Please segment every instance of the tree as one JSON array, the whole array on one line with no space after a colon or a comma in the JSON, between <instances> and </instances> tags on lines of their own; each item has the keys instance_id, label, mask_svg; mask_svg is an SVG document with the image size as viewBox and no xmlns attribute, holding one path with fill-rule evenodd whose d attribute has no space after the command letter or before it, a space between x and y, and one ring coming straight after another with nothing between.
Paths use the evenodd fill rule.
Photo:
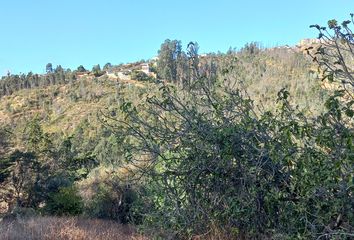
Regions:
<instances>
[{"instance_id":1,"label":"tree","mask_svg":"<svg viewBox=\"0 0 354 240\"><path fill-rule=\"evenodd\" d=\"M104 71L106 71L110 69L111 67L112 69L112 64L108 62L108 63L105 64L103 68Z\"/></svg>"},{"instance_id":2,"label":"tree","mask_svg":"<svg viewBox=\"0 0 354 240\"><path fill-rule=\"evenodd\" d=\"M328 28L317 25L311 25L310 27L319 30L319 43L316 47L312 46L306 49L308 53L313 59L313 61L317 62L321 69L322 70L323 80L327 80L331 83L336 82L342 87L338 90L343 94L352 99L354 99L353 91L354 87L354 77L352 69L354 68L353 64L351 62L354 57L354 52L353 48L354 42L353 32L350 28L353 24L353 14L351 14L351 21L347 20L343 21L340 26L337 21L333 19L328 21Z\"/></svg>"},{"instance_id":3,"label":"tree","mask_svg":"<svg viewBox=\"0 0 354 240\"><path fill-rule=\"evenodd\" d=\"M198 51L199 47L196 42L190 42L187 47L187 54L182 50L182 46L181 41L175 40L172 41L168 39L162 44L158 53L157 72L159 77L172 82L181 86L185 86L190 87L193 81L198 78L199 72L199 62Z\"/></svg>"},{"instance_id":4,"label":"tree","mask_svg":"<svg viewBox=\"0 0 354 240\"><path fill-rule=\"evenodd\" d=\"M58 192L52 193L49 196L49 198L46 206L45 207L45 211L51 214L56 215L62 216L63 215L78 215L82 213L83 211L83 204L81 196L78 193L77 189L74 187L61 187Z\"/></svg>"},{"instance_id":5,"label":"tree","mask_svg":"<svg viewBox=\"0 0 354 240\"><path fill-rule=\"evenodd\" d=\"M182 86L188 86L190 77L190 73L191 69L190 70L189 62L187 54L183 51L182 51L179 57L176 62L177 66L176 67L176 71L177 83L181 85Z\"/></svg>"},{"instance_id":6,"label":"tree","mask_svg":"<svg viewBox=\"0 0 354 240\"><path fill-rule=\"evenodd\" d=\"M48 63L46 66L46 72L48 73L52 73L53 72L52 63Z\"/></svg>"},{"instance_id":7,"label":"tree","mask_svg":"<svg viewBox=\"0 0 354 240\"><path fill-rule=\"evenodd\" d=\"M0 130L0 157L6 152L7 152L9 147L11 146L10 141L12 133L5 127L1 127Z\"/></svg>"},{"instance_id":8,"label":"tree","mask_svg":"<svg viewBox=\"0 0 354 240\"><path fill-rule=\"evenodd\" d=\"M78 72L82 73L87 71L81 64L77 69Z\"/></svg>"},{"instance_id":9,"label":"tree","mask_svg":"<svg viewBox=\"0 0 354 240\"><path fill-rule=\"evenodd\" d=\"M64 73L64 70L61 65L58 65L55 70L56 73Z\"/></svg>"},{"instance_id":10,"label":"tree","mask_svg":"<svg viewBox=\"0 0 354 240\"><path fill-rule=\"evenodd\" d=\"M199 58L198 54L199 46L197 42L190 42L187 46L187 56L188 54L190 73L189 82L188 84L190 88L191 82L193 82L199 78Z\"/></svg>"},{"instance_id":11,"label":"tree","mask_svg":"<svg viewBox=\"0 0 354 240\"><path fill-rule=\"evenodd\" d=\"M50 144L51 146L51 142L48 135L44 133L41 126L40 121L38 117L36 117L29 121L26 127L23 135L23 139L26 146L27 151L33 152L34 153L38 155L43 154L47 152L51 149Z\"/></svg>"},{"instance_id":12,"label":"tree","mask_svg":"<svg viewBox=\"0 0 354 240\"><path fill-rule=\"evenodd\" d=\"M253 56L259 53L261 48L260 45L260 43L256 42L253 42L249 43L245 44L245 45L241 50L241 52L243 52L252 56Z\"/></svg>"},{"instance_id":13,"label":"tree","mask_svg":"<svg viewBox=\"0 0 354 240\"><path fill-rule=\"evenodd\" d=\"M26 153L18 151L14 151L9 158L13 165L13 169L11 172L11 183L15 191L15 195L17 206L22 207L28 207L31 201L31 193L34 186L35 179L35 175L38 169L38 163L35 157L32 153Z\"/></svg>"},{"instance_id":14,"label":"tree","mask_svg":"<svg viewBox=\"0 0 354 240\"><path fill-rule=\"evenodd\" d=\"M95 77L98 77L103 75L104 73L101 69L100 65L98 64L96 65L94 65L92 69L92 71Z\"/></svg>"},{"instance_id":15,"label":"tree","mask_svg":"<svg viewBox=\"0 0 354 240\"><path fill-rule=\"evenodd\" d=\"M101 71L100 65L98 64L96 65L94 65L92 69L92 72L97 72Z\"/></svg>"},{"instance_id":16,"label":"tree","mask_svg":"<svg viewBox=\"0 0 354 240\"><path fill-rule=\"evenodd\" d=\"M13 162L7 157L7 153L9 152L11 132L4 128L0 128L0 189L1 187L0 194L0 201L4 202L8 202L9 201L8 196L8 192L6 186L8 184L9 178L10 177L13 165Z\"/></svg>"},{"instance_id":17,"label":"tree","mask_svg":"<svg viewBox=\"0 0 354 240\"><path fill-rule=\"evenodd\" d=\"M182 52L182 50L181 41L175 40L170 41L172 40L167 39L161 46L161 47L158 53L158 57L157 68L159 76L164 79L169 81L176 82L177 78L177 60L180 56Z\"/></svg>"}]
</instances>

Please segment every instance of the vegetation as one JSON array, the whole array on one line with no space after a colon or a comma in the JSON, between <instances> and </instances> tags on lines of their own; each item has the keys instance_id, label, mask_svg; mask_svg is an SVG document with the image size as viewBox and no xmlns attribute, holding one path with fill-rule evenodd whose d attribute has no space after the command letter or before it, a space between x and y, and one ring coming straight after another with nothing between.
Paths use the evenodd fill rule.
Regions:
<instances>
[{"instance_id":1,"label":"vegetation","mask_svg":"<svg viewBox=\"0 0 354 240\"><path fill-rule=\"evenodd\" d=\"M290 48L263 49L258 43L251 43L239 50L231 49L225 54L210 54L199 56L197 42L189 42L185 52L179 40L166 40L161 46L156 67L157 79L139 70L141 62L128 69L107 63L102 70L98 64L88 73L82 65L75 71L65 70L59 65L55 70L49 62L45 74L10 75L0 80L0 137L0 197L6 219L14 221L13 225L1 225L0 230L9 236L21 228L19 237L31 233L29 239L61 236L56 226L67 220L75 229L74 238L121 238L111 228L117 224L109 221L102 231L108 231L105 236L81 226L103 223L97 220L79 220L71 218L36 217L38 224L32 224L35 215L80 216L118 221L123 224L135 224L152 237L175 239L207 238L286 239L348 239L354 236L353 167L354 110L352 65L353 51L353 34L350 28L352 20L338 24L334 19L328 22L328 29L317 25L311 26L319 31L320 44L308 46L303 50ZM37 231L43 221L52 226L52 233ZM131 80L114 78L123 72L130 72ZM119 68L117 75L107 73Z\"/></svg>"},{"instance_id":2,"label":"vegetation","mask_svg":"<svg viewBox=\"0 0 354 240\"><path fill-rule=\"evenodd\" d=\"M68 239L79 240L83 239L94 240L98 239L103 240L108 240L112 239L123 240L129 239L136 240L143 240L147 238L137 234L133 227L125 225L124 226L112 221L108 221L72 218L67 217L63 218L53 217L34 217L10 223L5 223L0 225L0 233L1 231L0 240L13 239L37 240L40 239Z\"/></svg>"},{"instance_id":3,"label":"vegetation","mask_svg":"<svg viewBox=\"0 0 354 240\"><path fill-rule=\"evenodd\" d=\"M104 73L104 71L102 71L100 66L99 64L94 66L93 65L92 71L95 77L99 77L103 75ZM106 65L105 67L107 67Z\"/></svg>"}]
</instances>

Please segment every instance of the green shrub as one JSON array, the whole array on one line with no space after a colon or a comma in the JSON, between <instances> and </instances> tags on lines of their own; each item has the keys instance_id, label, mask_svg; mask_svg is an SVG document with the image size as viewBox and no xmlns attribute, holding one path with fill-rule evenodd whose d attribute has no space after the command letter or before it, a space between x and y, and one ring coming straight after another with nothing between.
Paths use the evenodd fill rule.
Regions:
<instances>
[{"instance_id":1,"label":"green shrub","mask_svg":"<svg viewBox=\"0 0 354 240\"><path fill-rule=\"evenodd\" d=\"M110 185L104 184L100 184L95 195L92 200L88 205L87 211L90 216L99 218L116 220L122 223L134 222L134 217L131 211L132 205L136 200L137 196L133 189L126 186L122 186L114 184Z\"/></svg>"},{"instance_id":2,"label":"green shrub","mask_svg":"<svg viewBox=\"0 0 354 240\"><path fill-rule=\"evenodd\" d=\"M83 204L82 199L79 195L76 188L72 186L70 187L64 187L60 188L58 192L49 195L49 199L44 209L45 212L47 213L61 216L62 215L80 215L83 211Z\"/></svg>"},{"instance_id":3,"label":"green shrub","mask_svg":"<svg viewBox=\"0 0 354 240\"><path fill-rule=\"evenodd\" d=\"M271 112L257 112L252 101L239 90L231 90L226 86L205 86L201 80L201 87L184 91L171 85L165 85L160 88L160 95L149 96L143 104L123 103L120 116L124 116L125 120L119 122L117 136L124 136L122 143L128 161L132 164L145 166L140 172L140 177L146 181L147 193L144 197L148 203L144 222L151 227L177 233L176 237L185 238L208 233L211 228L225 229L229 232L235 233L235 238L241 235L251 238L263 238L269 235L281 235L292 240L296 237L310 239L321 234L326 234L326 226L331 226L333 232L352 231L350 223L354 221L352 182L353 145L352 141L354 137L352 113L346 117L342 116L338 98L332 98L326 105L329 111L315 119L308 117L288 103L289 92L283 90L278 93L278 110ZM339 223L344 229L337 230Z\"/></svg>"},{"instance_id":4,"label":"green shrub","mask_svg":"<svg viewBox=\"0 0 354 240\"><path fill-rule=\"evenodd\" d=\"M131 75L131 77L133 80L144 81L148 81L153 79L145 73L141 71L133 71Z\"/></svg>"}]
</instances>

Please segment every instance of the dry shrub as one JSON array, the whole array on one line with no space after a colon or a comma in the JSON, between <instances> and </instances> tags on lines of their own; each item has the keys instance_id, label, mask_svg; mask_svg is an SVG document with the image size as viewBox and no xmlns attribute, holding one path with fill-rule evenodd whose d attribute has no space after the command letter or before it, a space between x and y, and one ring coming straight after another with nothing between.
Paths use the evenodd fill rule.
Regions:
<instances>
[{"instance_id":1,"label":"dry shrub","mask_svg":"<svg viewBox=\"0 0 354 240\"><path fill-rule=\"evenodd\" d=\"M112 221L97 220L77 218L61 217L35 217L37 218L21 219L14 222L2 222L0 225L0 240L50 240L54 239L75 240L96 240L114 239L121 240L130 239L139 240L148 239L136 233L133 227L126 225L122 225Z\"/></svg>"}]
</instances>

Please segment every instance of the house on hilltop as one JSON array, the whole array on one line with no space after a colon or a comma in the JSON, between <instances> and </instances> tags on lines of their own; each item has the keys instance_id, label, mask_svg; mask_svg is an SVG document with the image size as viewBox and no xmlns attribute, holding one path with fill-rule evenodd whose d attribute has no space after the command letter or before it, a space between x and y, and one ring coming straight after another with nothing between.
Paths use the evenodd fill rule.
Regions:
<instances>
[{"instance_id":1,"label":"house on hilltop","mask_svg":"<svg viewBox=\"0 0 354 240\"><path fill-rule=\"evenodd\" d=\"M302 46L307 46L309 45L321 43L321 40L317 38L306 38L308 39L304 39L300 40L299 44L297 45Z\"/></svg>"},{"instance_id":2,"label":"house on hilltop","mask_svg":"<svg viewBox=\"0 0 354 240\"><path fill-rule=\"evenodd\" d=\"M156 78L156 76L157 78L156 73L152 72L150 67L150 63L143 63L139 66L141 67L140 71L151 77Z\"/></svg>"},{"instance_id":3,"label":"house on hilltop","mask_svg":"<svg viewBox=\"0 0 354 240\"><path fill-rule=\"evenodd\" d=\"M141 66L141 71L148 75L150 75L151 72L150 69L149 63L142 63Z\"/></svg>"}]
</instances>

